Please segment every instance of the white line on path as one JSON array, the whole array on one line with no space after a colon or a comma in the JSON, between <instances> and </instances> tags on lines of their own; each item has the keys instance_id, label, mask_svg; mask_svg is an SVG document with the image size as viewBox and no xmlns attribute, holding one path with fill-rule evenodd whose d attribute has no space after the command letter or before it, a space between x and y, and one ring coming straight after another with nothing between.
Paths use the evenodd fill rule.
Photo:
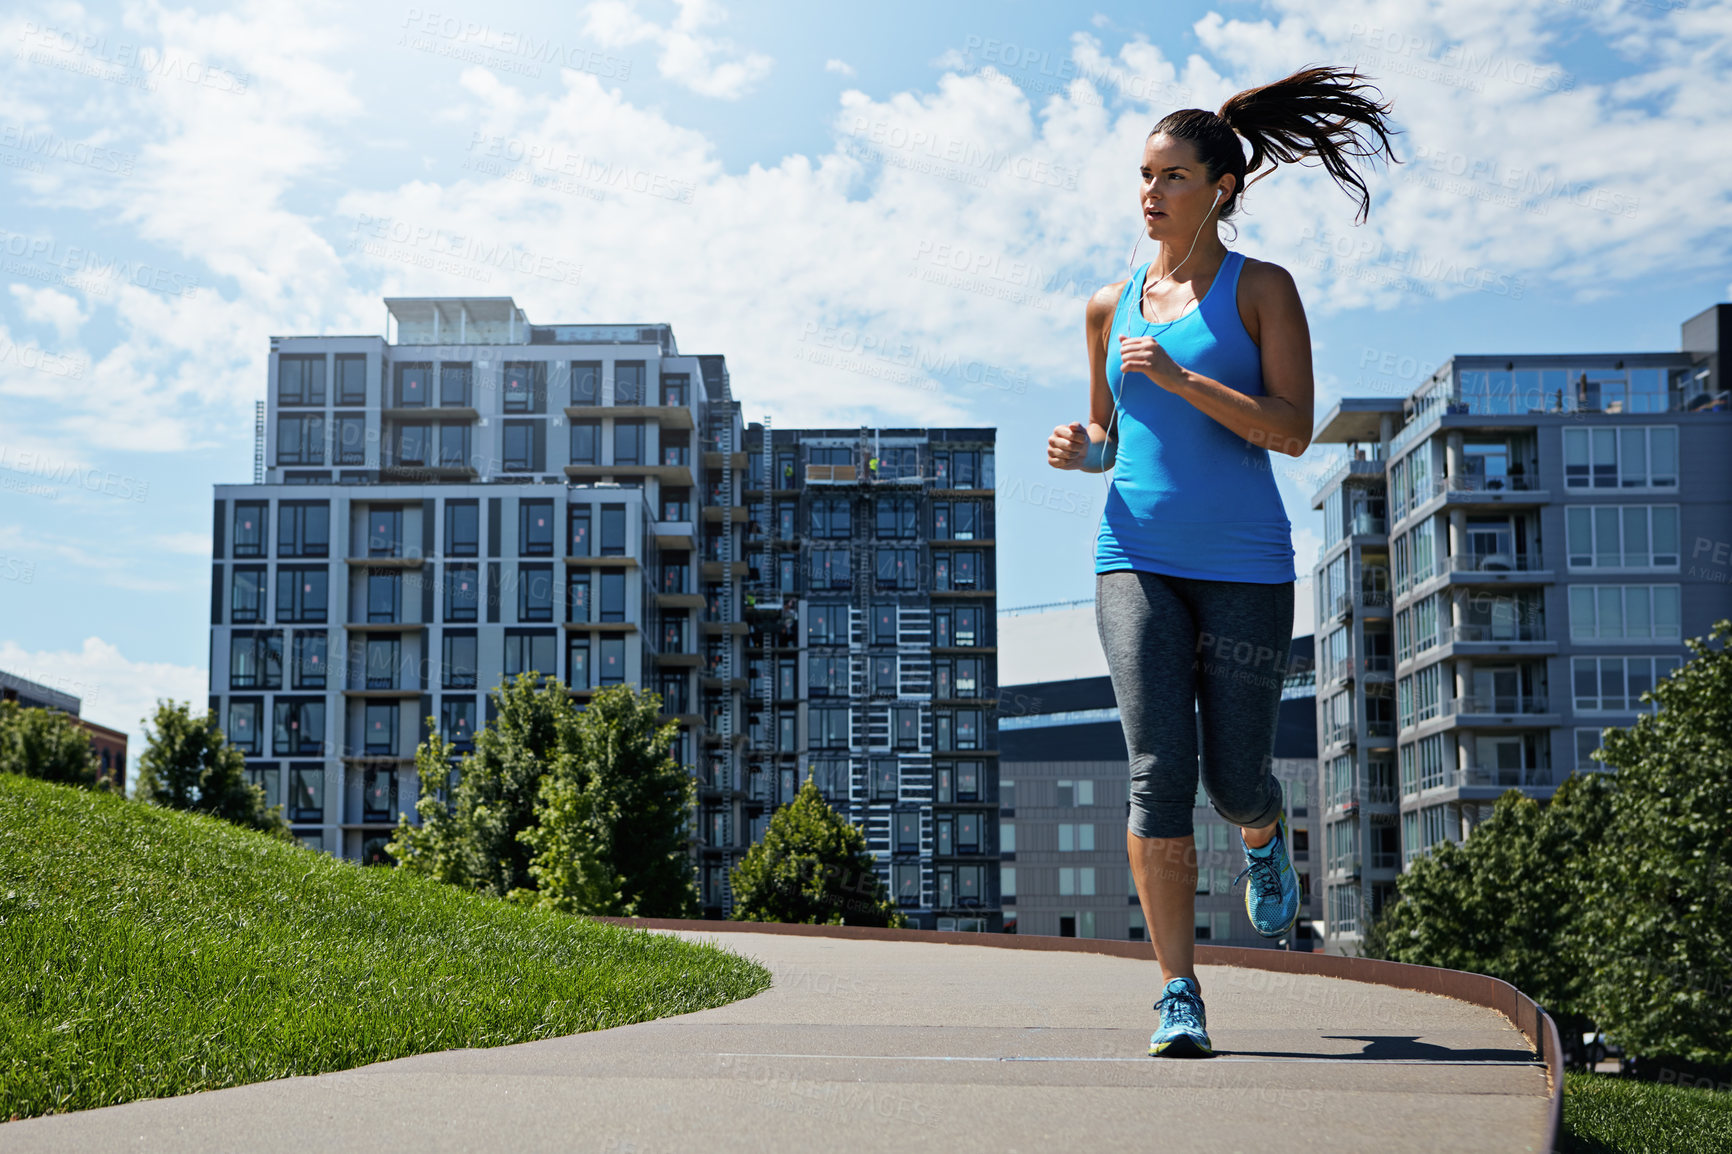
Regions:
<instances>
[{"instance_id":1,"label":"white line on path","mask_svg":"<svg viewBox=\"0 0 1732 1154\"><path fill-rule=\"evenodd\" d=\"M972 1056L828 1054L718 1052L716 1056L734 1057L914 1061L925 1060L990 1062L1009 1061L1148 1062L1150 1057L1026 1056ZM1318 1056L1291 1057L1243 1056L1219 1054L1211 1058L1183 1060L1205 1062L1287 1063L1297 1062L1403 1065L1540 1067L1545 1064L1537 1060L1523 1061L1486 1059L1458 1060L1403 1058L1324 1057Z\"/></svg>"}]
</instances>

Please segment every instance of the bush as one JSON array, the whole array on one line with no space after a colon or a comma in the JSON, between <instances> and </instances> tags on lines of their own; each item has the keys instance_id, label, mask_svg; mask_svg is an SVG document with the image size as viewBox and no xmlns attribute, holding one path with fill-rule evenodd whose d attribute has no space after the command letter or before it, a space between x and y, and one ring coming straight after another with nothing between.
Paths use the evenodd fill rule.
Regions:
<instances>
[{"instance_id":1,"label":"bush","mask_svg":"<svg viewBox=\"0 0 1732 1154\"><path fill-rule=\"evenodd\" d=\"M734 896L732 919L772 922L860 925L899 928L908 924L879 879L863 833L825 801L809 773L795 799L774 811L763 839L752 846L730 875Z\"/></svg>"}]
</instances>

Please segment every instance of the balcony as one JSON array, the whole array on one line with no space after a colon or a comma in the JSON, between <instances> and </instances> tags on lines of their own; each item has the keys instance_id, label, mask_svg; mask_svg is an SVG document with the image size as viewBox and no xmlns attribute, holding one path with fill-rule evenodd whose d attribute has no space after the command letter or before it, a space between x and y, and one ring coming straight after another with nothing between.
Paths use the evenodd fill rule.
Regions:
<instances>
[{"instance_id":1,"label":"balcony","mask_svg":"<svg viewBox=\"0 0 1732 1154\"><path fill-rule=\"evenodd\" d=\"M805 470L805 479L808 484L854 484L858 479L858 468L854 465L824 465L808 464Z\"/></svg>"},{"instance_id":2,"label":"balcony","mask_svg":"<svg viewBox=\"0 0 1732 1154\"><path fill-rule=\"evenodd\" d=\"M1386 535L1386 522L1384 518L1365 512L1354 514L1348 526L1349 534L1354 536L1369 535ZM1362 464L1367 462L1355 462Z\"/></svg>"},{"instance_id":3,"label":"balcony","mask_svg":"<svg viewBox=\"0 0 1732 1154\"><path fill-rule=\"evenodd\" d=\"M1549 502L1551 495L1548 490L1536 488L1532 479L1520 474L1490 477L1470 474L1463 476L1452 476L1444 479L1446 503L1451 506L1539 506Z\"/></svg>"},{"instance_id":4,"label":"balcony","mask_svg":"<svg viewBox=\"0 0 1732 1154\"><path fill-rule=\"evenodd\" d=\"M1520 584L1550 583L1555 577L1538 552L1497 551L1493 552L1459 554L1439 559L1435 571L1444 575L1453 583ZM1421 581L1416 577L1414 586Z\"/></svg>"},{"instance_id":5,"label":"balcony","mask_svg":"<svg viewBox=\"0 0 1732 1154\"><path fill-rule=\"evenodd\" d=\"M1512 767L1468 766L1444 770L1440 778L1422 781L1418 793L1407 794L1410 805L1416 799L1425 804L1432 804L1441 799L1463 798L1493 800L1509 789L1517 789L1534 796L1545 796L1558 785L1557 772L1548 767Z\"/></svg>"},{"instance_id":6,"label":"balcony","mask_svg":"<svg viewBox=\"0 0 1732 1154\"><path fill-rule=\"evenodd\" d=\"M1494 728L1561 725L1560 715L1553 710L1547 697L1542 694L1492 694L1488 695L1467 695L1442 702L1441 716L1455 718L1458 725Z\"/></svg>"},{"instance_id":7,"label":"balcony","mask_svg":"<svg viewBox=\"0 0 1732 1154\"><path fill-rule=\"evenodd\" d=\"M1464 643L1488 643L1543 642L1548 640L1543 624L1538 625L1523 623L1470 623L1449 627L1441 631L1442 639L1447 642Z\"/></svg>"},{"instance_id":8,"label":"balcony","mask_svg":"<svg viewBox=\"0 0 1732 1154\"><path fill-rule=\"evenodd\" d=\"M1386 462L1381 456L1368 459L1344 458L1338 461L1317 487L1312 503L1315 505L1320 503L1323 495L1333 487L1349 477L1367 476L1381 479L1385 473Z\"/></svg>"}]
</instances>

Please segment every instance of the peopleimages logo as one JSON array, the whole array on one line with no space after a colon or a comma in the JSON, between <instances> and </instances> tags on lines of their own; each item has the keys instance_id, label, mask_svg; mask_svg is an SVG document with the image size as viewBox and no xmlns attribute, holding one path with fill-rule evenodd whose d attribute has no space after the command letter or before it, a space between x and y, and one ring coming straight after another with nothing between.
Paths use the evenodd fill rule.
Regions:
<instances>
[{"instance_id":1,"label":"peopleimages logo","mask_svg":"<svg viewBox=\"0 0 1732 1154\"><path fill-rule=\"evenodd\" d=\"M1396 249L1373 237L1354 237L1307 225L1300 238L1343 265L1342 271L1369 268L1397 273L1418 280L1457 285L1464 288L1522 300L1525 290L1525 281L1476 264L1460 262L1446 257L1433 257L1408 249Z\"/></svg>"}]
</instances>

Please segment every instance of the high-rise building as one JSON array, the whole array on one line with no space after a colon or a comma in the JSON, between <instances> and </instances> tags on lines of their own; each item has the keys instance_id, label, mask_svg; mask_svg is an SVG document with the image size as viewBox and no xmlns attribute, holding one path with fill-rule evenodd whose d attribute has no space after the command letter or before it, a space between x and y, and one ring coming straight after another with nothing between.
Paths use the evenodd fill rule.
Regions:
<instances>
[{"instance_id":1,"label":"high-rise building","mask_svg":"<svg viewBox=\"0 0 1732 1154\"><path fill-rule=\"evenodd\" d=\"M999 698L1001 888L1006 920L1018 933L1147 940L1147 925L1127 858L1125 831L1129 808L1129 768L1124 737L1110 678L1104 675L1006 686ZM1281 782L1287 809L1290 858L1301 885L1301 910L1290 948L1308 951L1320 940L1321 902L1315 841L1317 776L1312 637L1295 637L1283 673L1282 696L1271 769ZM1233 884L1244 863L1240 833L1213 810L1199 777L1193 820L1198 869L1194 929L1196 940L1237 946L1274 947L1277 942L1257 934L1244 910L1244 881Z\"/></svg>"},{"instance_id":2,"label":"high-rise building","mask_svg":"<svg viewBox=\"0 0 1732 1154\"><path fill-rule=\"evenodd\" d=\"M754 423L748 430L746 538L746 768L751 782L739 811L750 841L758 841L775 803L790 798L808 773L831 804L861 828L899 907L921 928L996 931L1002 927L996 888L996 588L993 430L989 428L778 430ZM706 892L724 883L705 849Z\"/></svg>"},{"instance_id":3,"label":"high-rise building","mask_svg":"<svg viewBox=\"0 0 1732 1154\"><path fill-rule=\"evenodd\" d=\"M698 778L694 863L707 915L731 911L728 872L811 768L831 802L864 827L885 881L922 926L995 929L976 814L992 791L992 430L746 431L723 356L680 354L669 325L533 325L510 298L389 298L387 335L272 337L267 400L258 409L254 483L215 486L210 709L303 842L347 859L378 862L395 823L428 790L449 799L456 763L441 782L419 781L413 752L435 729L462 754L494 713L490 688L527 670L555 677L579 703L600 687L626 683L657 691L680 732L675 754Z\"/></svg>"},{"instance_id":4,"label":"high-rise building","mask_svg":"<svg viewBox=\"0 0 1732 1154\"><path fill-rule=\"evenodd\" d=\"M1327 949L1354 953L1368 923L1394 895L1397 874L1435 842L1464 838L1509 788L1545 800L1570 773L1597 770L1602 727L1630 725L1649 706L1639 696L1690 656L1681 639L1706 634L1714 620L1732 614L1727 542L1732 540L1732 411L1718 353L1732 342L1732 305L1720 304L1684 323L1681 352L1454 356L1408 396L1344 397L1319 422L1314 441L1344 444L1346 452L1311 500L1324 514L1324 547L1315 567L1318 755L1322 767Z\"/></svg>"}]
</instances>

